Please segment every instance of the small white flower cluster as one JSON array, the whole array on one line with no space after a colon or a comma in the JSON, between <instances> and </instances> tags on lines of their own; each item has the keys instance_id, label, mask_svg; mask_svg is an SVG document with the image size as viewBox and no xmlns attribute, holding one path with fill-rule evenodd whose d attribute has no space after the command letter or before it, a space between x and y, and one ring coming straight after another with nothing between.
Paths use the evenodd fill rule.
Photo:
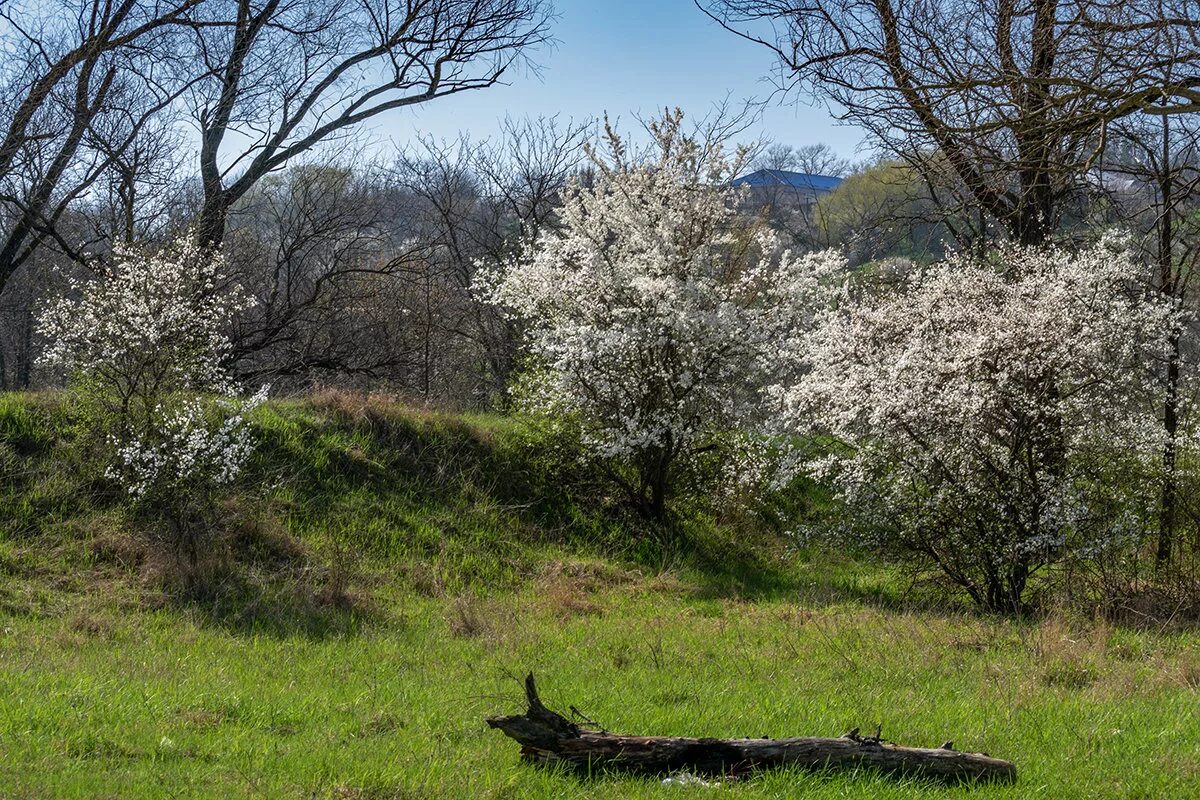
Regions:
<instances>
[{"instance_id":1,"label":"small white flower cluster","mask_svg":"<svg viewBox=\"0 0 1200 800\"><path fill-rule=\"evenodd\" d=\"M530 347L540 366L523 388L527 408L581 420L585 443L599 456L636 462L647 457L682 460L724 434L765 416L763 387L782 379L821 279L845 266L835 252L801 255L789 252L776 233L737 210L742 195L728 185L740 164L740 155L729 157L718 144L705 145L684 134L678 112L650 125L658 146L654 158L629 158L627 144L609 129L607 155L592 154L596 169L589 182L573 180L565 193L558 230L544 233L521 257L499 270L483 271L476 287L485 300L504 307L527 324Z\"/></svg>"},{"instance_id":2,"label":"small white flower cluster","mask_svg":"<svg viewBox=\"0 0 1200 800\"><path fill-rule=\"evenodd\" d=\"M156 408L158 428L153 437L134 437L123 441L114 436L111 440L116 450L116 462L106 470L107 477L121 482L130 495L140 500L181 492L197 485L218 487L230 484L237 476L254 449L245 415L266 400L267 386L241 404L222 399L218 406L225 411L218 425L212 425L199 398L191 398L170 409Z\"/></svg>"},{"instance_id":3,"label":"small white flower cluster","mask_svg":"<svg viewBox=\"0 0 1200 800\"><path fill-rule=\"evenodd\" d=\"M227 276L223 258L200 248L189 235L154 254L133 248L116 249L109 272L92 280L73 283L66 297L49 306L40 317L39 332L50 341L42 361L66 369L73 385L87 390L114 418L109 438L116 455L105 474L118 481L134 498L168 500L176 493L201 487L226 485L237 475L253 447L244 414L264 400L267 386L247 402L238 400L240 389L226 366L230 345L226 331L235 315L251 306L251 298ZM216 402L206 409L205 396L216 396Z\"/></svg>"}]
</instances>

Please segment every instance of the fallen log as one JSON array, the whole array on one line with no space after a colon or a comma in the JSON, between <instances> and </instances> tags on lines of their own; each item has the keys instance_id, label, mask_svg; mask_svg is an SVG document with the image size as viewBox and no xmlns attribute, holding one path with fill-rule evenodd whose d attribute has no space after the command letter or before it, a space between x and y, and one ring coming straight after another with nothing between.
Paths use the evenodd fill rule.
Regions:
<instances>
[{"instance_id":1,"label":"fallen log","mask_svg":"<svg viewBox=\"0 0 1200 800\"><path fill-rule=\"evenodd\" d=\"M528 710L522 715L488 718L487 724L520 743L523 760L546 765L560 765L590 771L610 770L646 774L667 774L684 771L711 776L737 776L758 769L791 766L817 770L863 768L948 782L1011 782L1016 780L1015 764L983 754L954 751L951 741L936 749L899 746L880 738L878 728L874 736L864 737L856 729L838 738L802 737L774 739L732 739L622 735L584 728L546 707L539 698L532 672L524 681Z\"/></svg>"}]
</instances>

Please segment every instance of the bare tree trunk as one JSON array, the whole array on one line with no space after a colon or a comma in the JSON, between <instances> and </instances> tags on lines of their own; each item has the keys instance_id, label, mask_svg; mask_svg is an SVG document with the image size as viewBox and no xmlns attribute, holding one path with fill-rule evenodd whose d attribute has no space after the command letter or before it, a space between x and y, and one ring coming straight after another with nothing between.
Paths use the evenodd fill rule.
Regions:
<instances>
[{"instance_id":1,"label":"bare tree trunk","mask_svg":"<svg viewBox=\"0 0 1200 800\"><path fill-rule=\"evenodd\" d=\"M1165 440L1162 459L1163 473L1158 539L1156 553L1156 568L1165 569L1170 563L1175 532L1177 489L1176 478L1180 344L1180 331L1172 330L1170 334L1164 409ZM1172 195L1172 177L1169 116L1162 114L1162 168L1160 182L1161 212L1159 222L1159 244L1160 290L1169 297L1175 298L1176 286L1173 256Z\"/></svg>"},{"instance_id":2,"label":"bare tree trunk","mask_svg":"<svg viewBox=\"0 0 1200 800\"><path fill-rule=\"evenodd\" d=\"M22 313L21 334L17 359L17 372L15 386L19 389L26 389L30 387L33 357L33 338L34 322L32 309L27 309Z\"/></svg>"},{"instance_id":3,"label":"bare tree trunk","mask_svg":"<svg viewBox=\"0 0 1200 800\"><path fill-rule=\"evenodd\" d=\"M639 477L638 494L634 499L638 510L646 519L656 522L661 522L666 518L668 496L670 492L671 469L675 456L673 443L669 441L664 445L644 452L638 466Z\"/></svg>"},{"instance_id":4,"label":"bare tree trunk","mask_svg":"<svg viewBox=\"0 0 1200 800\"><path fill-rule=\"evenodd\" d=\"M8 366L5 353L7 344L4 340L3 333L3 327L0 325L0 390L5 391L9 390L8 371Z\"/></svg>"},{"instance_id":5,"label":"bare tree trunk","mask_svg":"<svg viewBox=\"0 0 1200 800\"><path fill-rule=\"evenodd\" d=\"M1159 533L1156 555L1156 566L1164 568L1170 564L1175 535L1177 512L1177 478L1176 473L1178 417L1178 387L1180 375L1180 333L1174 330L1169 339L1169 348L1164 423L1166 438L1163 451L1163 481L1160 510Z\"/></svg>"}]
</instances>

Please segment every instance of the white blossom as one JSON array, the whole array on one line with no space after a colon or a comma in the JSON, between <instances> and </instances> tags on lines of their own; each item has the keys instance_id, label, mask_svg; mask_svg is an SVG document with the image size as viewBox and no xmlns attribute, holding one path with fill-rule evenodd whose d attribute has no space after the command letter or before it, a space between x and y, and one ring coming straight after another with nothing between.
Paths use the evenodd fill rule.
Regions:
<instances>
[{"instance_id":1,"label":"white blossom","mask_svg":"<svg viewBox=\"0 0 1200 800\"><path fill-rule=\"evenodd\" d=\"M137 499L162 497L200 484L215 487L229 485L237 476L254 449L245 415L266 400L266 386L246 401L235 403L227 399L218 401L222 419L214 426L199 398L189 398L169 408L155 408L156 430L149 436L134 435L125 440L112 437L117 459L106 471L107 476L122 483L130 495Z\"/></svg>"},{"instance_id":2,"label":"white blossom","mask_svg":"<svg viewBox=\"0 0 1200 800\"><path fill-rule=\"evenodd\" d=\"M795 349L808 305L822 277L844 266L834 253L799 255L788 250L778 236L736 208L742 196L728 185L740 163L739 155L729 156L719 144L704 144L682 133L679 112L650 125L658 149L652 158L630 158L627 144L609 128L606 158L593 152L595 170L589 182L573 179L565 192L558 230L545 232L521 258L481 276L477 289L486 300L504 307L527 324L529 346L538 364L525 381L523 399L529 409L579 420L585 443L599 456L644 466L644 473L687 458L764 410L761 388L781 377L780 369L790 363L780 356Z\"/></svg>"},{"instance_id":3,"label":"white blossom","mask_svg":"<svg viewBox=\"0 0 1200 800\"><path fill-rule=\"evenodd\" d=\"M848 506L873 519L872 529L928 556L983 604L1016 603L1029 575L1058 555L1090 515L1087 486L1097 480L1091 466L1109 454L1153 460L1161 453L1163 431L1153 405L1147 403L1150 355L1160 354L1179 309L1140 289L1140 269L1116 240L1083 251L1008 249L986 263L960 255L915 274L899 292L859 295L842 286L801 349L809 369L802 379L779 389L790 431L833 438L831 452L809 465L815 475L832 480Z\"/></svg>"},{"instance_id":4,"label":"white blossom","mask_svg":"<svg viewBox=\"0 0 1200 800\"><path fill-rule=\"evenodd\" d=\"M219 255L207 253L187 237L157 254L118 244L109 272L87 281L72 280L64 297L46 308L39 319L39 332L50 342L42 358L44 364L60 366L81 378L103 380L122 396L153 383L173 388L230 395L236 391L223 364L230 350L226 330L234 315L250 307L253 299L225 275L225 263Z\"/></svg>"},{"instance_id":5,"label":"white blossom","mask_svg":"<svg viewBox=\"0 0 1200 800\"><path fill-rule=\"evenodd\" d=\"M110 417L114 457L106 472L136 498L164 501L190 488L225 485L235 478L252 449L244 414L265 399L266 386L248 402L238 400L240 389L227 368L230 345L226 331L234 316L251 305L251 299L226 273L224 261L186 237L156 253L120 246L114 253L110 271L87 281L73 281L66 296L44 309L38 331L50 341L42 362L64 368L73 386L101 404Z\"/></svg>"}]
</instances>

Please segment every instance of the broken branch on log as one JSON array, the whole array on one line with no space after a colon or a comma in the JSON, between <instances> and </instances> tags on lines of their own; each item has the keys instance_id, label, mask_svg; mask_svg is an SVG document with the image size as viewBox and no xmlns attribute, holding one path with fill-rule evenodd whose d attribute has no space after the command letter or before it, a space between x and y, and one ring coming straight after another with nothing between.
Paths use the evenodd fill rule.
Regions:
<instances>
[{"instance_id":1,"label":"broken branch on log","mask_svg":"<svg viewBox=\"0 0 1200 800\"><path fill-rule=\"evenodd\" d=\"M729 739L653 736L627 736L581 728L545 706L539 698L532 672L524 681L529 710L521 715L489 718L486 723L520 743L524 760L547 765L559 764L585 770L612 770L648 774L664 774L685 770L706 775L738 775L757 769L790 766L812 769L847 769L864 768L948 782L1011 782L1016 780L1015 764L983 754L954 751L951 741L936 749L899 746L875 737L860 737L857 730L837 738L803 737L776 739Z\"/></svg>"}]
</instances>

